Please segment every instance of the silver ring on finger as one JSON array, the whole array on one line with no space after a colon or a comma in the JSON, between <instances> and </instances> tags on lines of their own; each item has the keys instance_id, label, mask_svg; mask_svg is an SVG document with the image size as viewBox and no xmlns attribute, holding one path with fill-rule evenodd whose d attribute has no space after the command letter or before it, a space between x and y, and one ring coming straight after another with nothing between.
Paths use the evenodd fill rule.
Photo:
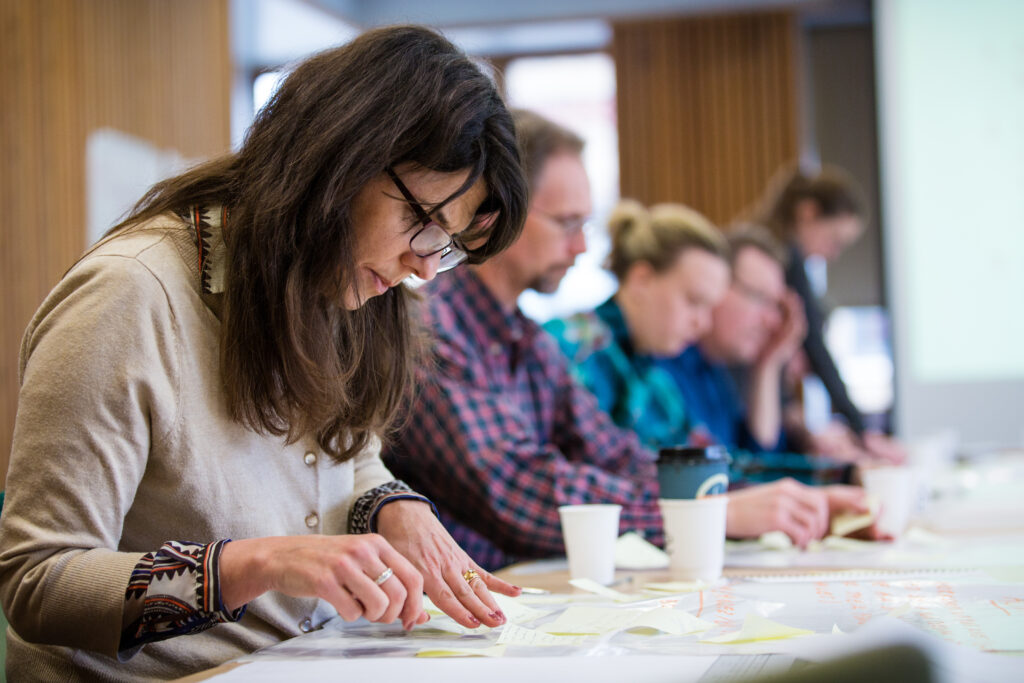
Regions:
<instances>
[{"instance_id":1,"label":"silver ring on finger","mask_svg":"<svg viewBox=\"0 0 1024 683\"><path fill-rule=\"evenodd\" d=\"M379 586L391 578L394 574L392 568L386 567L382 573L374 580L375 584Z\"/></svg>"}]
</instances>

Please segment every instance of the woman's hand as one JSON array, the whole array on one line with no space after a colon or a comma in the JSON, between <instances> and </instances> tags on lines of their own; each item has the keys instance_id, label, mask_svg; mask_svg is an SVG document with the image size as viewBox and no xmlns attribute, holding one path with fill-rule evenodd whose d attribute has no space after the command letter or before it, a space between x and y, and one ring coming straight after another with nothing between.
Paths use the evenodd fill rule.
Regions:
<instances>
[{"instance_id":1,"label":"woman's hand","mask_svg":"<svg viewBox=\"0 0 1024 683\"><path fill-rule=\"evenodd\" d=\"M726 527L727 536L734 538L756 538L766 532L780 530L784 532L800 547L806 547L811 540L820 539L827 533L829 526L829 505L825 492L802 484L792 479L786 478L771 483L758 485L730 492Z\"/></svg>"},{"instance_id":2,"label":"woman's hand","mask_svg":"<svg viewBox=\"0 0 1024 683\"><path fill-rule=\"evenodd\" d=\"M509 596L519 596L521 589L493 576L479 567L456 543L436 518L426 503L413 500L399 500L382 506L377 516L377 530L420 571L423 577L425 591L436 606L464 626L472 628L483 624L493 628L505 623L506 619L491 594L490 589ZM463 574L468 571L476 572L478 578L467 581Z\"/></svg>"},{"instance_id":3,"label":"woman's hand","mask_svg":"<svg viewBox=\"0 0 1024 683\"><path fill-rule=\"evenodd\" d=\"M295 597L318 597L332 604L344 620L351 621L363 617L370 621L388 623L400 618L406 631L430 618L422 609L423 580L418 570L378 534L328 536L319 535L276 537L240 540L226 543L220 556L220 578L222 597L226 607L232 611L271 589ZM378 584L377 579L384 576L389 568L393 574Z\"/></svg>"}]
</instances>

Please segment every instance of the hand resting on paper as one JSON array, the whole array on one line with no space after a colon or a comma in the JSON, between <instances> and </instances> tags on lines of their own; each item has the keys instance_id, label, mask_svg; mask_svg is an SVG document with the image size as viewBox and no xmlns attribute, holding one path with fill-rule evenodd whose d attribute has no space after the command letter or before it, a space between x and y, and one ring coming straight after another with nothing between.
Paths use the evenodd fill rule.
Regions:
<instances>
[{"instance_id":1,"label":"hand resting on paper","mask_svg":"<svg viewBox=\"0 0 1024 683\"><path fill-rule=\"evenodd\" d=\"M380 509L377 520L378 531L422 574L424 590L436 606L462 625L471 628L484 624L491 628L505 623L506 619L490 592L492 590L510 596L518 596L521 590L481 569L455 542L424 502L410 500L402 500L387 504ZM468 570L474 570L479 576L468 583L462 574Z\"/></svg>"},{"instance_id":2,"label":"hand resting on paper","mask_svg":"<svg viewBox=\"0 0 1024 683\"><path fill-rule=\"evenodd\" d=\"M423 579L415 567L378 534L325 536L321 535L272 537L238 540L224 544L220 560L220 578L222 597L227 609L234 610L270 590L296 597L318 597L332 604L344 620L351 621L363 617L373 622L390 623L400 618L406 631L430 618L422 608ZM394 574L379 584L374 580L383 575L389 567Z\"/></svg>"}]
</instances>

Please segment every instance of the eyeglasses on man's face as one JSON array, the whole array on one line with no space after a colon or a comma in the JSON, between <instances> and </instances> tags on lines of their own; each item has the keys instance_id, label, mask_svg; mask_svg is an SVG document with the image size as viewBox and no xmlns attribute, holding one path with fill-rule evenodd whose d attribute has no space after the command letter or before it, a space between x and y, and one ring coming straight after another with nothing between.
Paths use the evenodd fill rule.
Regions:
<instances>
[{"instance_id":1,"label":"eyeglasses on man's face","mask_svg":"<svg viewBox=\"0 0 1024 683\"><path fill-rule=\"evenodd\" d=\"M534 207L531 211L541 216L553 224L557 225L565 236L569 238L573 238L584 232L589 232L590 226L589 218L576 215L560 216L543 211Z\"/></svg>"},{"instance_id":2,"label":"eyeglasses on man's face","mask_svg":"<svg viewBox=\"0 0 1024 683\"><path fill-rule=\"evenodd\" d=\"M781 305L781 300L742 281L734 276L732 280L731 285L750 302L761 308L768 309L778 309Z\"/></svg>"},{"instance_id":3,"label":"eyeglasses on man's face","mask_svg":"<svg viewBox=\"0 0 1024 683\"><path fill-rule=\"evenodd\" d=\"M452 269L467 259L468 255L463 245L430 216L391 168L386 168L386 172L415 214L421 226L410 238L410 249L417 257L426 258L440 253L441 258L436 272L440 273Z\"/></svg>"}]
</instances>

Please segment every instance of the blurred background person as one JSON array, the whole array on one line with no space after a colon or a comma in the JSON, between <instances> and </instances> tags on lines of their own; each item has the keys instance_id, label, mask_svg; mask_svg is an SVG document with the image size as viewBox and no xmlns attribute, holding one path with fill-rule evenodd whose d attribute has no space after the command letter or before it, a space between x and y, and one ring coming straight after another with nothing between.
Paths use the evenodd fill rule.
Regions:
<instances>
[{"instance_id":1,"label":"blurred background person","mask_svg":"<svg viewBox=\"0 0 1024 683\"><path fill-rule=\"evenodd\" d=\"M803 347L809 370L821 379L829 395L832 411L842 417L849 432L838 425L832 426L822 439L833 452L847 452L852 459L873 458L891 462L902 462L906 455L902 446L884 434L866 429L863 415L852 401L824 339L825 313L824 307L807 274L806 262L809 257L819 257L827 263L833 262L863 234L867 217L866 203L857 184L844 170L827 165L815 173L806 173L798 168L786 173L769 192L759 213L758 221L769 228L787 247L786 283L802 300L807 326Z\"/></svg>"},{"instance_id":2,"label":"blurred background person","mask_svg":"<svg viewBox=\"0 0 1024 683\"><path fill-rule=\"evenodd\" d=\"M579 380L595 394L599 404L619 426L631 430L651 449L677 445L699 446L717 442L714 436L690 410L676 380L659 361L677 355L712 328L712 312L730 288L729 246L722 234L701 214L677 203L657 205L648 210L636 201L623 200L608 219L612 247L607 264L620 283L617 293L595 310L552 321L544 327L555 336ZM767 531L780 529L801 545L826 533L830 515L847 510L862 510L863 491L854 487L836 486L816 489L777 474L763 477L773 483L751 486L744 476L733 471L726 531L732 537L756 537ZM756 472L765 470L761 463L753 462Z\"/></svg>"},{"instance_id":3,"label":"blurred background person","mask_svg":"<svg viewBox=\"0 0 1024 683\"><path fill-rule=\"evenodd\" d=\"M806 329L802 303L794 292L787 290L784 278L785 251L765 228L749 224L734 227L727 235L732 276L727 290L711 311L711 323L698 342L677 355L658 359L656 364L669 373L684 398L692 421L703 426L715 442L727 446L733 455L733 474L746 480L771 480L790 475L806 483L848 482L848 468L826 459L805 457L794 451L802 451L804 443L793 440L783 428L781 387L784 366L801 347Z\"/></svg>"}]
</instances>

